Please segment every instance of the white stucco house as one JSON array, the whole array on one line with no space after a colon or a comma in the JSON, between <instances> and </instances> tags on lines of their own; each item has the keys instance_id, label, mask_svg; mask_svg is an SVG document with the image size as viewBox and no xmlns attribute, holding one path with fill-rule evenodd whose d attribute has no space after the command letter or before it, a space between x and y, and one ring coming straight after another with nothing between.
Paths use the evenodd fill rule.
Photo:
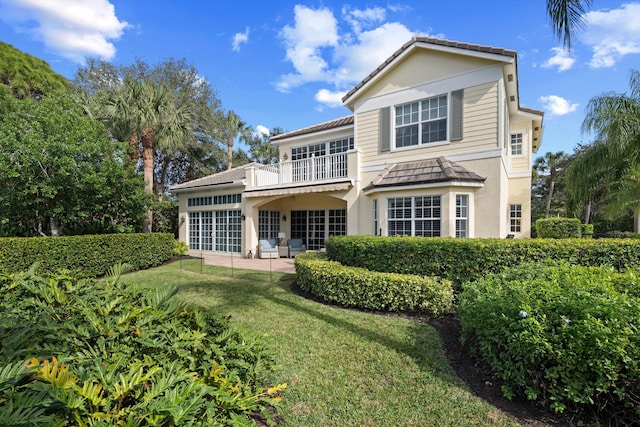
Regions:
<instances>
[{"instance_id":1,"label":"white stucco house","mask_svg":"<svg viewBox=\"0 0 640 427\"><path fill-rule=\"evenodd\" d=\"M531 157L541 146L543 112L520 106L517 56L514 50L415 36L344 96L343 103L353 114L272 137L271 143L278 146L280 159L276 165L251 164L174 186L171 190L179 198L180 238L193 250L255 254L259 239L276 239L281 232L288 238L302 239L308 250L322 249L326 238L332 235L364 234L390 236L394 235L517 238L531 236Z\"/></svg>"}]
</instances>

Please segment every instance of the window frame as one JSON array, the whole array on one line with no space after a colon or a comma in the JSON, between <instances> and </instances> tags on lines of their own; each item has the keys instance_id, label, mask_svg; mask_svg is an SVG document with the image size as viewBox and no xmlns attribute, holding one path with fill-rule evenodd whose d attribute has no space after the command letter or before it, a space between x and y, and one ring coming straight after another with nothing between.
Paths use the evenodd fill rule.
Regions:
<instances>
[{"instance_id":1,"label":"window frame","mask_svg":"<svg viewBox=\"0 0 640 427\"><path fill-rule=\"evenodd\" d=\"M442 196L438 194L436 195L413 196L401 197L391 197L387 198L387 236L401 235L405 235L427 237L438 237L442 236ZM437 205L433 202L437 199ZM437 211L437 216L433 215Z\"/></svg>"},{"instance_id":2,"label":"window frame","mask_svg":"<svg viewBox=\"0 0 640 427\"><path fill-rule=\"evenodd\" d=\"M469 237L469 201L470 199L468 194L456 194L455 221L455 238L465 238ZM462 200L466 201L464 205L459 202ZM460 227L463 223L465 227ZM463 214L463 210L464 208L464 216Z\"/></svg>"},{"instance_id":3,"label":"window frame","mask_svg":"<svg viewBox=\"0 0 640 427\"><path fill-rule=\"evenodd\" d=\"M430 97L394 105L391 112L393 124L392 150L402 150L446 144L450 143L451 97L451 93L447 92ZM440 139L425 141L425 135L432 133L440 133L444 131L444 137ZM407 144L399 145L399 138L410 138ZM424 128L435 124L439 127L436 131ZM404 132L400 135L399 129L408 129L408 133ZM436 117L432 117L431 113L437 111ZM431 105L434 101L438 103L435 107ZM410 139L417 138L415 143ZM444 100L444 106L440 104ZM444 107L444 115L441 114Z\"/></svg>"},{"instance_id":4,"label":"window frame","mask_svg":"<svg viewBox=\"0 0 640 427\"><path fill-rule=\"evenodd\" d=\"M510 133L510 154L513 156L520 156L524 155L523 149L524 147L524 143L523 132Z\"/></svg>"},{"instance_id":5,"label":"window frame","mask_svg":"<svg viewBox=\"0 0 640 427\"><path fill-rule=\"evenodd\" d=\"M509 204L509 228L511 233L518 233L522 232L522 204Z\"/></svg>"}]
</instances>

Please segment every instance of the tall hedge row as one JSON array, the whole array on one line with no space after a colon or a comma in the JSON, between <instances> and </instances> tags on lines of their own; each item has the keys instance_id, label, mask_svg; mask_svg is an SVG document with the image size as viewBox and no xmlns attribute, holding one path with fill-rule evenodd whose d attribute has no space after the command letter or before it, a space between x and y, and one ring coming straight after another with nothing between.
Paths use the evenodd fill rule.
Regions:
<instances>
[{"instance_id":1,"label":"tall hedge row","mask_svg":"<svg viewBox=\"0 0 640 427\"><path fill-rule=\"evenodd\" d=\"M119 263L128 263L136 269L141 269L161 264L172 257L174 237L170 234L118 234L25 238L0 238L0 271L9 272L26 271L35 262L39 262L39 272L53 272L63 269L80 272L87 276L97 276L105 274L112 265Z\"/></svg>"},{"instance_id":2,"label":"tall hedge row","mask_svg":"<svg viewBox=\"0 0 640 427\"><path fill-rule=\"evenodd\" d=\"M411 274L426 276L437 276L451 280L457 287L468 281L480 279L487 274L501 271L506 267L518 265L524 262L533 262L551 259L586 266L611 266L618 270L622 270L628 267L640 268L640 245L636 239L477 239L401 237L349 236L334 236L325 241L328 257L344 265L360 267L375 271Z\"/></svg>"}]
</instances>

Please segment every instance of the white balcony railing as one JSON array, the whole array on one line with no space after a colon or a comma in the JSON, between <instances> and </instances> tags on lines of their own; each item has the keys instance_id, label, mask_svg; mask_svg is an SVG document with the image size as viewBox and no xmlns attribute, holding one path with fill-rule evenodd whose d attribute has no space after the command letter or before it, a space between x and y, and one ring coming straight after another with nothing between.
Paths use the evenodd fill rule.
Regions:
<instances>
[{"instance_id":1,"label":"white balcony railing","mask_svg":"<svg viewBox=\"0 0 640 427\"><path fill-rule=\"evenodd\" d=\"M348 177L348 153L344 152L325 156L313 157L299 160L289 161L272 165L266 165L257 167L253 170L254 174L253 181L255 187L265 187L285 185L299 183L313 184Z\"/></svg>"}]
</instances>

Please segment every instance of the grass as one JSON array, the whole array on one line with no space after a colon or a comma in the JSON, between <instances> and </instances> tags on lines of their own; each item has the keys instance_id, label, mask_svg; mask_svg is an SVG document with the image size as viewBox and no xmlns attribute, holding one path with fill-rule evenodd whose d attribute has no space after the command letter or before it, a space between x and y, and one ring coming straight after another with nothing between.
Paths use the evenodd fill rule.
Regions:
<instances>
[{"instance_id":1,"label":"grass","mask_svg":"<svg viewBox=\"0 0 640 427\"><path fill-rule=\"evenodd\" d=\"M400 317L385 316L327 306L304 298L290 291L296 275L233 269L233 278L229 268L208 266L192 271L183 269L178 262L127 275L124 279L126 283L152 286L162 283L172 283L180 286L179 298L231 317L231 323L247 334L263 336L276 352L277 366L269 379L271 384L286 382L288 387L282 397L283 426L408 426L513 425L517 424L497 409L473 395L453 372L446 359L439 335L431 326Z\"/></svg>"}]
</instances>

